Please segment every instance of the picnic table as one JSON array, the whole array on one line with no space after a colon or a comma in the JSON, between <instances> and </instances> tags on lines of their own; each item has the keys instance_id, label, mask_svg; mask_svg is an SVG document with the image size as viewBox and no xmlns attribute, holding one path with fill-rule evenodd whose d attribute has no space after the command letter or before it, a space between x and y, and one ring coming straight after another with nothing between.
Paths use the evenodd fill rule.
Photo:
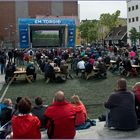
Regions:
<instances>
[{"instance_id":1,"label":"picnic table","mask_svg":"<svg viewBox=\"0 0 140 140\"><path fill-rule=\"evenodd\" d=\"M132 65L132 68L140 68L140 65Z\"/></svg>"},{"instance_id":2,"label":"picnic table","mask_svg":"<svg viewBox=\"0 0 140 140\"><path fill-rule=\"evenodd\" d=\"M136 75L140 74L140 65L131 65L132 67L133 72L135 72L135 76Z\"/></svg>"},{"instance_id":3,"label":"picnic table","mask_svg":"<svg viewBox=\"0 0 140 140\"><path fill-rule=\"evenodd\" d=\"M110 60L110 64L111 62L112 64L117 62L114 60Z\"/></svg>"},{"instance_id":4,"label":"picnic table","mask_svg":"<svg viewBox=\"0 0 140 140\"><path fill-rule=\"evenodd\" d=\"M114 60L110 60L110 64L108 65L107 66L109 71L111 68L113 68L113 67L116 63L116 61Z\"/></svg>"},{"instance_id":5,"label":"picnic table","mask_svg":"<svg viewBox=\"0 0 140 140\"><path fill-rule=\"evenodd\" d=\"M55 78L60 77L64 80L66 80L66 78L67 74L62 72L60 68L58 67L54 67L55 77Z\"/></svg>"},{"instance_id":6,"label":"picnic table","mask_svg":"<svg viewBox=\"0 0 140 140\"><path fill-rule=\"evenodd\" d=\"M88 78L95 76L98 72L99 70L100 69L94 66L93 67L93 68L90 74L89 72L86 76L86 80L90 79Z\"/></svg>"},{"instance_id":7,"label":"picnic table","mask_svg":"<svg viewBox=\"0 0 140 140\"><path fill-rule=\"evenodd\" d=\"M24 79L22 78L26 79L29 83L32 83L31 78L30 80L31 76L32 75L27 75L26 72L25 68L17 68L16 72L15 70L14 73L14 74L10 82L12 83L15 79L22 79L20 78Z\"/></svg>"}]
</instances>

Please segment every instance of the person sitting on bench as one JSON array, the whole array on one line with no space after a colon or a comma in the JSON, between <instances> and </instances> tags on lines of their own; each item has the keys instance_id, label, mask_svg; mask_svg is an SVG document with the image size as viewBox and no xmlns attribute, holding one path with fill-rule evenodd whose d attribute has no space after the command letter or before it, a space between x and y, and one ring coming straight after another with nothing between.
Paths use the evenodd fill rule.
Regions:
<instances>
[{"instance_id":1,"label":"person sitting on bench","mask_svg":"<svg viewBox=\"0 0 140 140\"><path fill-rule=\"evenodd\" d=\"M96 67L99 69L97 75L98 78L106 78L107 74L106 69L106 67L104 63L100 57L98 60L98 62L99 62Z\"/></svg>"},{"instance_id":2,"label":"person sitting on bench","mask_svg":"<svg viewBox=\"0 0 140 140\"><path fill-rule=\"evenodd\" d=\"M81 60L80 58L80 60L77 64L76 76L77 74L77 77L79 72L85 73L85 62L83 57Z\"/></svg>"},{"instance_id":3,"label":"person sitting on bench","mask_svg":"<svg viewBox=\"0 0 140 140\"><path fill-rule=\"evenodd\" d=\"M14 63L13 64L10 62L8 62L8 63L5 70L5 82L8 83L11 79L13 76L14 72L16 69L16 67Z\"/></svg>"},{"instance_id":4,"label":"person sitting on bench","mask_svg":"<svg viewBox=\"0 0 140 140\"><path fill-rule=\"evenodd\" d=\"M33 77L33 80L36 80L36 76L35 67L33 64L35 64L33 62L29 62L28 66L27 64L26 72L27 76L31 75L32 76L31 80Z\"/></svg>"},{"instance_id":5,"label":"person sitting on bench","mask_svg":"<svg viewBox=\"0 0 140 140\"><path fill-rule=\"evenodd\" d=\"M50 81L54 81L55 77L55 74L53 66L49 63L51 63L51 60L47 60L49 61L45 63L44 70L46 83L48 83Z\"/></svg>"}]
</instances>

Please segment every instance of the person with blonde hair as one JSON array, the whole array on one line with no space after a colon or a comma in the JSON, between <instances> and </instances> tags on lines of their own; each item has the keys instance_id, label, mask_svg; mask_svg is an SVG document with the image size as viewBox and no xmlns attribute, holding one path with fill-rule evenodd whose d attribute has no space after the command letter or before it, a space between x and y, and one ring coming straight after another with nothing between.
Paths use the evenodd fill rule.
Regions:
<instances>
[{"instance_id":1,"label":"person with blonde hair","mask_svg":"<svg viewBox=\"0 0 140 140\"><path fill-rule=\"evenodd\" d=\"M0 125L3 126L4 125L11 120L12 116L12 110L13 112L12 105L12 100L9 98L4 98L3 102L0 104Z\"/></svg>"},{"instance_id":2,"label":"person with blonde hair","mask_svg":"<svg viewBox=\"0 0 140 140\"><path fill-rule=\"evenodd\" d=\"M87 112L85 107L80 99L78 95L73 95L71 98L71 104L72 104L74 108L76 113L76 117L75 124L76 127L82 125L83 123L84 125L87 119Z\"/></svg>"}]
</instances>

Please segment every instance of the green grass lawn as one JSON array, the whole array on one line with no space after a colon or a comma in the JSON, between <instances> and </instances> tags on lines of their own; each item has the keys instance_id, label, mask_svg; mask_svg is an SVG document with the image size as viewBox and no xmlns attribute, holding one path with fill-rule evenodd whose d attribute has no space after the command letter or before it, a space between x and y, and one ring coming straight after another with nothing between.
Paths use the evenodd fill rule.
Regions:
<instances>
[{"instance_id":1,"label":"green grass lawn","mask_svg":"<svg viewBox=\"0 0 140 140\"><path fill-rule=\"evenodd\" d=\"M34 98L37 96L41 96L43 99L45 104L51 104L54 94L57 90L63 90L68 101L73 94L77 94L83 102L85 105L87 109L89 117L93 118L97 118L105 110L103 106L104 101L106 101L108 97L112 92L115 87L116 81L117 80L121 77L114 75L112 75L109 71L108 76L108 78L106 79L90 79L86 81L86 80L79 78L75 78L71 80L68 80L64 83L50 83L46 84L44 81L44 77L43 76L38 74L37 77L37 81L31 84L27 83L24 81L17 81L13 83L12 84L9 88L7 92L6 97L11 98L13 101L14 102L17 96L21 96L23 97L28 96L32 101L34 104ZM134 84L134 83L139 81L139 78L128 78L128 87L131 88ZM0 93L0 95L1 95L5 87L5 85Z\"/></svg>"}]
</instances>

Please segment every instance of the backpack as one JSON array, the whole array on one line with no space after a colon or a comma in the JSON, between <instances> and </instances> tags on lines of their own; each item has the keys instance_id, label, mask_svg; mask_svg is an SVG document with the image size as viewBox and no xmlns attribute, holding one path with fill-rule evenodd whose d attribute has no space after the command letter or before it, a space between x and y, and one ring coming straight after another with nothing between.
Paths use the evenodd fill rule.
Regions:
<instances>
[{"instance_id":1,"label":"backpack","mask_svg":"<svg viewBox=\"0 0 140 140\"><path fill-rule=\"evenodd\" d=\"M0 128L0 139L5 139L7 135L9 135L11 133L12 129L11 121L8 122L3 126Z\"/></svg>"},{"instance_id":2,"label":"backpack","mask_svg":"<svg viewBox=\"0 0 140 140\"><path fill-rule=\"evenodd\" d=\"M2 109L7 108L7 105L6 105L2 103L0 103L0 115L1 117Z\"/></svg>"}]
</instances>

